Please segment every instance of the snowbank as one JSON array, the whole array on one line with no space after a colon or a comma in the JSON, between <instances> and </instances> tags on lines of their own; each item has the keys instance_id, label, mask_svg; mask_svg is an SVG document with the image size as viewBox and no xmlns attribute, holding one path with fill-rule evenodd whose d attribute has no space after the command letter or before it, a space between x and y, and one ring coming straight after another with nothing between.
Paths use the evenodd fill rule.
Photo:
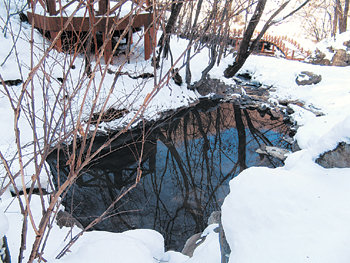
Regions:
<instances>
[{"instance_id":1,"label":"snowbank","mask_svg":"<svg viewBox=\"0 0 350 263\"><path fill-rule=\"evenodd\" d=\"M350 181L350 169L325 169L315 164L304 150L287 159L286 167L276 169L260 168L250 168L242 173L230 183L230 192L222 207L224 229L231 248L230 262L319 262L348 262L350 258L350 252L348 248L350 241L350 195L348 188Z\"/></svg>"},{"instance_id":2,"label":"snowbank","mask_svg":"<svg viewBox=\"0 0 350 263\"><path fill-rule=\"evenodd\" d=\"M79 242L75 248L73 253L68 253L66 256L59 260L55 260L54 262L70 263L77 262L83 262L90 263L100 262L111 263L115 262L136 263L142 262L149 263L159 262L164 253L164 241L162 236L157 232L153 230L145 230L140 229L136 230L128 231L121 233L111 233L102 231L98 232L90 232L85 234L80 238Z\"/></svg>"},{"instance_id":3,"label":"snowbank","mask_svg":"<svg viewBox=\"0 0 350 263\"><path fill-rule=\"evenodd\" d=\"M342 68L318 66L272 58L254 56L249 58L242 71L253 73L253 79L272 87L272 99L288 101L295 112L292 116L299 126L295 138L302 150L289 155L283 167L274 169L264 168L249 168L230 182L230 192L222 207L222 217L224 229L231 249L230 262L349 262L350 254L348 247L350 243L350 193L348 189L350 181L350 169L324 169L313 161L323 152L334 149L340 141L350 142L350 79L346 77L350 72L350 67ZM319 84L300 87L294 82L298 73L306 70L322 75L322 80ZM303 102L303 107L293 105L293 101ZM324 116L316 116L315 111L323 112Z\"/></svg>"}]
</instances>

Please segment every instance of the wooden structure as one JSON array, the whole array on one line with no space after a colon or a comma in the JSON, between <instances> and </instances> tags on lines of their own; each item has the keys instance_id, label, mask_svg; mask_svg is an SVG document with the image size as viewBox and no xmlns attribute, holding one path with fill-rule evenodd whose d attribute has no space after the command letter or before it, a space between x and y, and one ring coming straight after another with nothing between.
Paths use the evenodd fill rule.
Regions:
<instances>
[{"instance_id":1,"label":"wooden structure","mask_svg":"<svg viewBox=\"0 0 350 263\"><path fill-rule=\"evenodd\" d=\"M153 18L153 14L151 10L149 0L131 0L138 10L134 15L119 16L118 13L121 7L126 1L101 0L74 0L70 1L65 5L57 8L56 0L39 0L35 3L40 4L45 11L45 14L39 14L28 11L27 13L29 21L34 27L40 29L44 34L49 33L50 40L54 40L61 31L68 32L72 35L78 35L83 32L92 32L93 36L98 32L102 34L103 38L103 42L107 41L103 54L106 64L109 59L113 59L112 49L113 50L111 37L108 33L112 29L116 31L132 30L136 28L144 27L144 57L146 61L150 58L152 50L152 45L155 45L155 34ZM87 9L84 16L75 16L63 15L66 9L74 3L79 5L78 7ZM62 41L60 36L56 42L55 47L58 51L62 51ZM114 7L110 8L112 1L115 3ZM95 51L97 55L99 51L95 47ZM28 0L33 6L33 0ZM93 9L98 5L98 10Z\"/></svg>"},{"instance_id":2,"label":"wooden structure","mask_svg":"<svg viewBox=\"0 0 350 263\"><path fill-rule=\"evenodd\" d=\"M270 56L274 56L278 51L283 55L285 59L292 60L296 60L301 61L311 55L311 52L302 48L301 45L294 40L286 36L273 36L265 34L259 42L258 46L254 53ZM233 30L232 34L231 41L235 50L238 50L240 42L241 42L243 34L243 30ZM255 35L257 36L259 33L258 31Z\"/></svg>"}]
</instances>

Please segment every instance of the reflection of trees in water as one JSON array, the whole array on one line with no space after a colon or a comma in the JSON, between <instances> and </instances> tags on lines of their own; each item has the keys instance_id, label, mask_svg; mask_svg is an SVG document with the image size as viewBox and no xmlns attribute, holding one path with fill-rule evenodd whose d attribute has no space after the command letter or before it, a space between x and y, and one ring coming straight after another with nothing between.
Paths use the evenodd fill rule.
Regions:
<instances>
[{"instance_id":1,"label":"reflection of trees in water","mask_svg":"<svg viewBox=\"0 0 350 263\"><path fill-rule=\"evenodd\" d=\"M259 165L260 161L255 151L258 146L262 144L272 145L266 134L255 127L267 126L270 130L281 125L279 121L271 125L271 121L256 114L253 121L249 110L241 110L239 106L230 104L224 104L212 111L206 112L201 112L197 109L193 109L180 120L173 121L167 126L160 129L158 138L160 142L157 148L164 147L167 153L157 157L157 168L152 177L161 179L153 181L153 193L161 206L156 208L155 218L156 226L161 227L165 234L167 243L174 244L175 239L184 232L186 237L201 230L206 226L206 220L212 211L219 210L223 200L228 192L228 180L251 164ZM176 189L172 198L176 198L177 202L171 202L164 192ZM271 158L269 166L277 166ZM247 154L252 155L247 164ZM162 156L166 156L162 163ZM265 161L262 165L268 165ZM175 228L180 226L181 230ZM269 125L264 124L269 121Z\"/></svg>"},{"instance_id":2,"label":"reflection of trees in water","mask_svg":"<svg viewBox=\"0 0 350 263\"><path fill-rule=\"evenodd\" d=\"M103 230L118 231L133 228L152 228L158 230L164 235L168 248L181 249L185 241L190 235L202 231L206 225L207 219L212 211L219 210L224 198L228 192L228 181L245 168L254 165L276 166L280 164L274 160L268 159L261 160L255 150L262 144L273 145L280 144L284 127L280 121L271 121L266 117L262 117L256 112L241 109L235 105L226 103L206 111L197 106L187 111L183 114L145 132L150 135L143 146L145 151L142 165L143 177L136 189L126 195L104 221L94 228ZM134 137L134 143L128 144L117 151L113 151L93 165L77 182L74 191L69 192L64 204L85 224L84 219L97 216L123 192L123 188L133 183L136 175L138 165L135 161L140 153L142 142Z\"/></svg>"}]
</instances>

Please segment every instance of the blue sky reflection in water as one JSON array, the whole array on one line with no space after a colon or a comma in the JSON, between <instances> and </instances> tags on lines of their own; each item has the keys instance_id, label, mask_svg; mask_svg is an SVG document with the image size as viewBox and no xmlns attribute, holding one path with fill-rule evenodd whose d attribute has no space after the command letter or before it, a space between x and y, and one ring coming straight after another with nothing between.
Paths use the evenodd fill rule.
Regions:
<instances>
[{"instance_id":1,"label":"blue sky reflection in water","mask_svg":"<svg viewBox=\"0 0 350 263\"><path fill-rule=\"evenodd\" d=\"M71 212L84 226L103 213L107 207L135 181L140 153L142 148L142 139L146 138L143 148L142 163L142 178L139 184L116 204L105 220L95 226L94 229L118 232L135 228L153 228L163 234L168 249L181 250L187 238L205 229L207 220L212 211L219 210L222 203L229 190L228 182L246 167L257 166L275 167L282 165L280 161L266 157L262 158L254 151L261 145L272 145L286 148L290 146L282 139L288 131L281 118L273 121L267 113L263 118L256 110L244 110L231 103L224 103L211 107L199 105L179 112L162 123L156 123L145 129L144 138L141 131L132 131L121 140L114 149L110 149L84 172L68 192L63 201L67 211ZM67 167L63 167L64 159L60 163L60 180L64 181ZM55 175L56 157L49 158L51 169Z\"/></svg>"}]
</instances>

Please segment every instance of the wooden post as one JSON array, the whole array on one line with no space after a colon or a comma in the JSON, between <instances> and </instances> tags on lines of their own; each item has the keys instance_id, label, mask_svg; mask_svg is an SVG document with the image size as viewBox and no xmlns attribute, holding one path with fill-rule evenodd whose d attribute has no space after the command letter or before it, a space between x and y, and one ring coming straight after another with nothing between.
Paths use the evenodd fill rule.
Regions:
<instances>
[{"instance_id":1,"label":"wooden post","mask_svg":"<svg viewBox=\"0 0 350 263\"><path fill-rule=\"evenodd\" d=\"M99 0L98 2L98 6L99 10L97 14L99 15L103 15L107 13L107 9L109 6L109 0Z\"/></svg>"},{"instance_id":2,"label":"wooden post","mask_svg":"<svg viewBox=\"0 0 350 263\"><path fill-rule=\"evenodd\" d=\"M56 15L57 14L56 7L56 1L54 0L46 0L46 3L48 11L50 16Z\"/></svg>"},{"instance_id":3,"label":"wooden post","mask_svg":"<svg viewBox=\"0 0 350 263\"><path fill-rule=\"evenodd\" d=\"M156 33L157 31L156 26L156 21L154 20L153 13L150 13L144 23L145 32L144 37L144 54L145 60L148 60L151 56L153 48L156 47Z\"/></svg>"},{"instance_id":4,"label":"wooden post","mask_svg":"<svg viewBox=\"0 0 350 263\"><path fill-rule=\"evenodd\" d=\"M144 56L145 60L147 60L151 57L152 49L152 40L154 33L154 28L152 25L148 30L145 28L146 31L144 37Z\"/></svg>"},{"instance_id":5,"label":"wooden post","mask_svg":"<svg viewBox=\"0 0 350 263\"><path fill-rule=\"evenodd\" d=\"M112 65L113 61L112 46L112 42L113 41L109 40L105 47L104 52L104 57L105 63L107 63L109 58L111 57L111 62L110 62ZM101 33L103 34L103 40L105 43L106 39L106 34L105 32Z\"/></svg>"}]
</instances>

